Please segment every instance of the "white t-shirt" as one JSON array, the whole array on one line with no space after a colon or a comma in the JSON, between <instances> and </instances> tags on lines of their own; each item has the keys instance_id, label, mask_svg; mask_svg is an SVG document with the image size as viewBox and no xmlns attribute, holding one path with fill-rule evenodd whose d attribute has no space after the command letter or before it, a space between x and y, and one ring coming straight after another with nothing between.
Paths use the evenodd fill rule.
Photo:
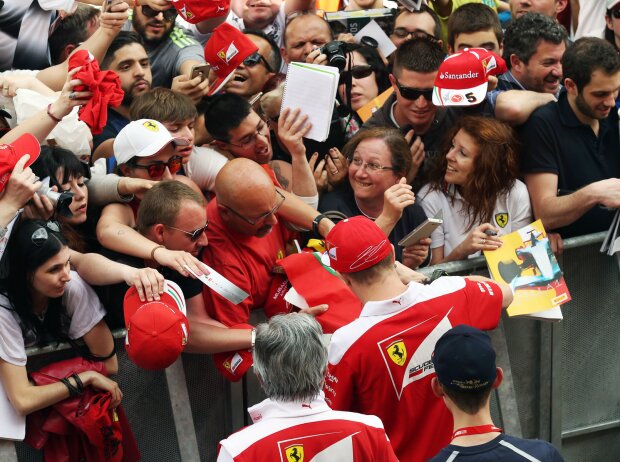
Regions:
<instances>
[{"instance_id":1,"label":"white t-shirt","mask_svg":"<svg viewBox=\"0 0 620 462\"><path fill-rule=\"evenodd\" d=\"M206 147L198 147L194 146L188 162L184 167L186 175L199 186L202 191L211 191L214 189L215 179L221 168L226 164L228 160L225 156L210 148Z\"/></svg>"},{"instance_id":2,"label":"white t-shirt","mask_svg":"<svg viewBox=\"0 0 620 462\"><path fill-rule=\"evenodd\" d=\"M94 291L75 271L71 271L71 279L68 283L62 298L62 303L70 319L67 335L72 339L79 339L88 333L105 316L105 310ZM5 308L10 306L9 300L0 293L0 358L9 363L18 366L25 366L27 361L26 348L31 342L24 339L31 336L32 332L23 332L19 317L16 312Z\"/></svg>"},{"instance_id":3,"label":"white t-shirt","mask_svg":"<svg viewBox=\"0 0 620 462\"><path fill-rule=\"evenodd\" d=\"M453 205L447 195L440 191L430 189L429 185L424 185L416 196L421 200L420 204L428 217L435 216L439 210L443 208L443 224L437 227L431 235L431 249L444 246L444 256L449 255L456 246L463 242L470 231L466 229L467 221L465 202L457 192ZM517 179L514 185L507 195L499 197L494 209L491 224L500 230L499 235L508 234L532 222L532 214L529 196L526 185ZM479 256L479 251L468 258ZM482 223L475 223L473 227L477 226Z\"/></svg>"}]
</instances>

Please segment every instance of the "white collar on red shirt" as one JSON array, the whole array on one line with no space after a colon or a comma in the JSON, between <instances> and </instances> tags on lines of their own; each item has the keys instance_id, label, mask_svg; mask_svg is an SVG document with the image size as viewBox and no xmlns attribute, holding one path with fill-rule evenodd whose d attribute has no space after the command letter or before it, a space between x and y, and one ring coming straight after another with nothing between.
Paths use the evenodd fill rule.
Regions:
<instances>
[{"instance_id":1,"label":"white collar on red shirt","mask_svg":"<svg viewBox=\"0 0 620 462\"><path fill-rule=\"evenodd\" d=\"M248 412L254 423L272 418L293 417L301 417L326 412L331 410L325 401L323 392L321 391L319 396L310 402L300 402L296 401L292 402L276 401L271 399L267 399L249 408Z\"/></svg>"},{"instance_id":2,"label":"white collar on red shirt","mask_svg":"<svg viewBox=\"0 0 620 462\"><path fill-rule=\"evenodd\" d=\"M360 315L362 317L393 314L399 312L415 304L421 293L424 286L422 284L415 282L410 282L406 290L402 294L390 299L378 301L368 301L364 306Z\"/></svg>"}]
</instances>

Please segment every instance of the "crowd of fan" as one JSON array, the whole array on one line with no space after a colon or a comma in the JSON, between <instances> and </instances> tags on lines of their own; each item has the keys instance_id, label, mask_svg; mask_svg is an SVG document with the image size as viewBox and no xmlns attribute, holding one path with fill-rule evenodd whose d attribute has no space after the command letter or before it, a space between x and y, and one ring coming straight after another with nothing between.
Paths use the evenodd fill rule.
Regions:
<instances>
[{"instance_id":1,"label":"crowd of fan","mask_svg":"<svg viewBox=\"0 0 620 462\"><path fill-rule=\"evenodd\" d=\"M425 286L416 268L474 257L502 246L500 237L541 218L558 253L565 238L607 230L620 203L620 148L618 91L620 87L620 1L607 0L597 13L588 2L570 18L571 35L558 20L568 0L433 0L414 11L399 7L381 25L397 48L388 58L365 40L360 45L349 32L335 33L310 0L233 0L228 13L189 24L176 12L182 0L99 1L23 2L5 0L0 8L0 108L0 253L0 380L17 412L25 415L62 401L84 386L111 393L113 408L121 402L122 392L110 377L119 372L111 330L127 326L123 304L128 286L134 286L142 303L161 300L168 280L183 290L190 330L185 352L219 354L254 349L254 369L269 399L249 410L256 424L222 441L219 460L308 460L320 453L328 460L520 460L562 460L552 445L509 437L491 423L488 395L503 379L488 337L477 329L492 330L512 298L511 288L480 277L445 277ZM359 318L335 331L326 349L315 317L338 307L327 300L293 315L282 294L288 279L275 268L295 239L305 244L310 237L322 239L332 266L363 305ZM330 64L324 45L336 40L347 53L328 139L320 143L304 137L311 128L303 111L280 107L288 63ZM436 75L446 56L481 47L504 59L508 71L490 78L484 99L466 109L432 104ZM84 371L57 383L36 386L28 380L26 347L79 339L95 360L105 362L104 372ZM95 128L78 118L78 108L92 104L94 95L80 78L84 66L95 58L102 72L114 71L123 92L117 104L97 104L89 110L107 122ZM203 262L250 295L236 304L207 287L196 277L209 273ZM402 248L397 243L424 220L441 212L444 222L428 237ZM384 8L382 0L350 0L344 11ZM391 88L392 92L367 120L357 113ZM253 310L263 310L272 321L254 328L249 323ZM68 62L84 49L87 59L75 68ZM113 100L112 86L97 98Z\"/></svg>"}]
</instances>

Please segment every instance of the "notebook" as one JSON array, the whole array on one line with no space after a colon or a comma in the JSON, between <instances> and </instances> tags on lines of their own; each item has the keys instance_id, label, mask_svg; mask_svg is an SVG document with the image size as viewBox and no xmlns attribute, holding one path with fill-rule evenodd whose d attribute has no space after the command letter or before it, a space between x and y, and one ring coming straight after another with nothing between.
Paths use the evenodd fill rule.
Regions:
<instances>
[{"instance_id":1,"label":"notebook","mask_svg":"<svg viewBox=\"0 0 620 462\"><path fill-rule=\"evenodd\" d=\"M305 137L320 142L327 140L329 133L339 79L339 71L336 67L302 63L292 62L288 66L282 101L281 112L286 108L295 109L299 108L302 114L307 115L312 127L308 133Z\"/></svg>"},{"instance_id":2,"label":"notebook","mask_svg":"<svg viewBox=\"0 0 620 462\"><path fill-rule=\"evenodd\" d=\"M0 382L0 439L18 440L20 441L24 439L25 435L25 417L17 413L10 402L4 388L1 379Z\"/></svg>"}]
</instances>

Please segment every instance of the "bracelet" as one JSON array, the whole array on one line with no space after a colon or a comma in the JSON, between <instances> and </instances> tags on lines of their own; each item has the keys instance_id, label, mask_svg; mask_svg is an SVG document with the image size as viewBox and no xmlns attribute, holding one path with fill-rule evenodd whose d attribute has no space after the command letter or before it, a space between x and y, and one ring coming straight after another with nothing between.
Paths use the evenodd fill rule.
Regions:
<instances>
[{"instance_id":1,"label":"bracelet","mask_svg":"<svg viewBox=\"0 0 620 462\"><path fill-rule=\"evenodd\" d=\"M255 345L256 337L256 330L257 329L253 328L251 334L251 349L253 350Z\"/></svg>"},{"instance_id":2,"label":"bracelet","mask_svg":"<svg viewBox=\"0 0 620 462\"><path fill-rule=\"evenodd\" d=\"M320 223L323 219L328 217L325 214L321 213L314 218L312 222L312 230L315 235L320 236L319 230L318 228Z\"/></svg>"},{"instance_id":3,"label":"bracelet","mask_svg":"<svg viewBox=\"0 0 620 462\"><path fill-rule=\"evenodd\" d=\"M162 248L167 248L163 245L159 245L155 247L154 247L151 252L150 257L151 255L151 260L155 261L157 264L157 261L154 256L156 250Z\"/></svg>"},{"instance_id":4,"label":"bracelet","mask_svg":"<svg viewBox=\"0 0 620 462\"><path fill-rule=\"evenodd\" d=\"M62 118L58 118L51 113L51 102L47 107L47 115L57 123L60 123L62 120Z\"/></svg>"},{"instance_id":5,"label":"bracelet","mask_svg":"<svg viewBox=\"0 0 620 462\"><path fill-rule=\"evenodd\" d=\"M69 392L69 398L73 398L80 395L80 394L77 388L72 385L67 378L61 378L60 381L65 385Z\"/></svg>"},{"instance_id":6,"label":"bracelet","mask_svg":"<svg viewBox=\"0 0 620 462\"><path fill-rule=\"evenodd\" d=\"M78 392L80 395L83 394L84 389L84 385L82 381L78 375L74 373L71 377L73 377L76 383Z\"/></svg>"}]
</instances>

